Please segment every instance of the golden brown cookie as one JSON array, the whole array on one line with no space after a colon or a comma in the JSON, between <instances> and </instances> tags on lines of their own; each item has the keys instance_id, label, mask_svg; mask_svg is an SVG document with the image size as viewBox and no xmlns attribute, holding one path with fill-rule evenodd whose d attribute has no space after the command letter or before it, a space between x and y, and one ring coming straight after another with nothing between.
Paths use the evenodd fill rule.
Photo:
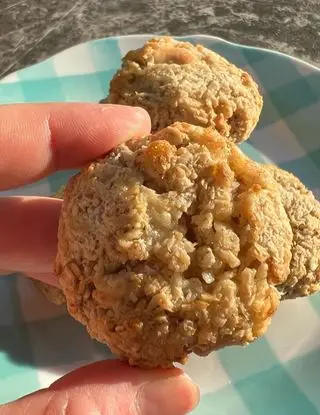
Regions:
<instances>
[{"instance_id":1,"label":"golden brown cookie","mask_svg":"<svg viewBox=\"0 0 320 415\"><path fill-rule=\"evenodd\" d=\"M256 163L246 158L242 152L211 128L206 129L182 123L177 123L155 134L121 145L105 158L92 163L70 181L66 188L60 221L56 272L65 295L70 314L84 324L92 337L109 345L114 353L134 364L144 367L169 367L175 362L184 362L191 351L203 356L226 345L243 345L253 341L264 333L279 303L279 294L276 286L286 281L291 255L292 232L273 179Z\"/></svg>"},{"instance_id":2,"label":"golden brown cookie","mask_svg":"<svg viewBox=\"0 0 320 415\"><path fill-rule=\"evenodd\" d=\"M182 121L205 127L214 126L224 136L235 142L240 142L247 139L258 122L262 107L262 98L254 81L248 73L238 68L216 53L200 45L195 46L190 43L177 41L169 37L162 37L148 41L142 48L130 52L124 57L121 70L118 71L111 82L108 100L111 103L143 107L148 111L151 118L153 132L165 127L176 121Z\"/></svg>"},{"instance_id":3,"label":"golden brown cookie","mask_svg":"<svg viewBox=\"0 0 320 415\"><path fill-rule=\"evenodd\" d=\"M287 279L291 257L292 232L274 181L259 165L248 159L233 144L228 144L220 134L212 129L177 123L156 134L121 145L105 158L93 163L70 181L66 189L59 227L59 238L56 271L66 298L69 312L86 326L91 336L109 345L113 351L133 364L145 367L170 366L175 362L184 362L191 351L203 355L223 346L249 343L264 333L279 302L279 294L276 286Z\"/></svg>"},{"instance_id":4,"label":"golden brown cookie","mask_svg":"<svg viewBox=\"0 0 320 415\"><path fill-rule=\"evenodd\" d=\"M292 258L290 265L290 273L287 281L280 288L283 292L285 298L292 298L310 295L320 291L320 204L309 190L294 175L282 170L276 166L270 165L265 167L273 177L280 184L280 193L282 201L290 222L293 233Z\"/></svg>"}]
</instances>

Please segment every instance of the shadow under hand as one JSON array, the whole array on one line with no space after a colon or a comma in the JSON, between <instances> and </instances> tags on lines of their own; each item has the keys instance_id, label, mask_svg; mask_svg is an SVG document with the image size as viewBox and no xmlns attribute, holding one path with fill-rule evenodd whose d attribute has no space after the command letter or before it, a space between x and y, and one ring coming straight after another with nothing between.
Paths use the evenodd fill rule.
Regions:
<instances>
[{"instance_id":1,"label":"shadow under hand","mask_svg":"<svg viewBox=\"0 0 320 415\"><path fill-rule=\"evenodd\" d=\"M106 346L91 339L83 326L66 313L65 307L52 304L37 290L31 280L21 276L16 275L8 277L2 276L0 280L0 370L3 375L5 370L9 375L24 367L43 368L52 373L62 374L65 367L69 370L82 364L104 359L112 359L113 355Z\"/></svg>"}]
</instances>

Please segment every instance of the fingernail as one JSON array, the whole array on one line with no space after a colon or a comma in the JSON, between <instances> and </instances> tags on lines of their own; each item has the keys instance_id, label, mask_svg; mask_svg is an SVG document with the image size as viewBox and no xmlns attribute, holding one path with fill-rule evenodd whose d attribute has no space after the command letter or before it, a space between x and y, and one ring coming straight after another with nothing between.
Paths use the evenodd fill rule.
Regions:
<instances>
[{"instance_id":1,"label":"fingernail","mask_svg":"<svg viewBox=\"0 0 320 415\"><path fill-rule=\"evenodd\" d=\"M196 407L199 401L199 389L191 380L188 376L182 374L175 377L165 378L145 384L141 388L137 395L136 405L139 410L141 415L183 415L188 413Z\"/></svg>"},{"instance_id":2,"label":"fingernail","mask_svg":"<svg viewBox=\"0 0 320 415\"><path fill-rule=\"evenodd\" d=\"M143 120L144 122L144 120L149 118L149 114L148 113L144 108L140 107L131 107L135 114L136 119Z\"/></svg>"},{"instance_id":3,"label":"fingernail","mask_svg":"<svg viewBox=\"0 0 320 415\"><path fill-rule=\"evenodd\" d=\"M121 123L121 128L133 133L135 136L140 134L144 135L149 133L151 129L151 121L148 112L144 109L140 107L132 107L123 105L105 104L101 104L102 112L110 112L110 115L112 115L117 123Z\"/></svg>"},{"instance_id":4,"label":"fingernail","mask_svg":"<svg viewBox=\"0 0 320 415\"><path fill-rule=\"evenodd\" d=\"M126 117L126 122L128 119L129 123L128 125L129 129L131 129L133 136L138 137L141 135L145 135L145 134L150 132L151 128L151 121L148 112L144 109L140 107L129 107L124 107L126 112L127 112L129 108L130 112L130 117Z\"/></svg>"},{"instance_id":5,"label":"fingernail","mask_svg":"<svg viewBox=\"0 0 320 415\"><path fill-rule=\"evenodd\" d=\"M151 128L151 121L150 117L148 113L145 109L138 107L134 107L135 116L136 124L133 130L133 138L136 137L144 136L145 135L150 134Z\"/></svg>"}]
</instances>

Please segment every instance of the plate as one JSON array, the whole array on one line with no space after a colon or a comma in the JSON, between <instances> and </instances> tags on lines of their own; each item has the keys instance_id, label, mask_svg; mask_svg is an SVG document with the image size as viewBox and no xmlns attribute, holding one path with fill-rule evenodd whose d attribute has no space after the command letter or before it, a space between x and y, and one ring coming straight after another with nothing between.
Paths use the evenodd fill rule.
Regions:
<instances>
[{"instance_id":1,"label":"plate","mask_svg":"<svg viewBox=\"0 0 320 415\"><path fill-rule=\"evenodd\" d=\"M193 413L197 415L299 415L304 414L315 415L320 413L320 296L283 302L265 336L255 343L245 348L236 347L228 348L204 358L192 357L184 369L200 385L202 397L199 407ZM296 175L320 198L320 71L316 67L280 53L238 45L211 36L195 35L181 38L194 43L200 43L224 56L235 64L249 71L259 83L264 97L264 106L261 119L250 140L240 146L248 155L260 162L273 162ZM46 386L69 370L95 360L114 357L103 345L89 339L84 328L63 312L60 308L50 304L35 290L31 282L18 275L0 279L0 402L6 402ZM142 35L100 39L68 49L38 64L9 75L0 82L0 103L58 101L78 101L97 102L107 95L109 80L120 66L122 56L129 50L140 46L151 36ZM0 194L52 195L74 172L64 172L52 176L33 185Z\"/></svg>"}]
</instances>

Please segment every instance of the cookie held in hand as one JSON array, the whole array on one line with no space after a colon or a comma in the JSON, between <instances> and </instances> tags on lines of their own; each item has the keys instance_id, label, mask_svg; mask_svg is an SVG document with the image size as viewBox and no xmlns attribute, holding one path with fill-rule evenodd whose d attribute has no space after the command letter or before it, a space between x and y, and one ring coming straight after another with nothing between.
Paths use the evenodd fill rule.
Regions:
<instances>
[{"instance_id":1,"label":"cookie held in hand","mask_svg":"<svg viewBox=\"0 0 320 415\"><path fill-rule=\"evenodd\" d=\"M170 367L175 362L185 362L191 351L202 356L227 345L243 345L253 341L264 333L279 303L280 295L276 287L287 280L291 257L292 231L275 182L261 166L247 158L242 152L212 128L202 128L183 123L176 123L152 135L122 144L105 158L92 163L70 181L66 188L59 227L59 237L56 272L65 295L70 314L84 324L92 337L109 345L112 351L132 364L144 367Z\"/></svg>"}]
</instances>

